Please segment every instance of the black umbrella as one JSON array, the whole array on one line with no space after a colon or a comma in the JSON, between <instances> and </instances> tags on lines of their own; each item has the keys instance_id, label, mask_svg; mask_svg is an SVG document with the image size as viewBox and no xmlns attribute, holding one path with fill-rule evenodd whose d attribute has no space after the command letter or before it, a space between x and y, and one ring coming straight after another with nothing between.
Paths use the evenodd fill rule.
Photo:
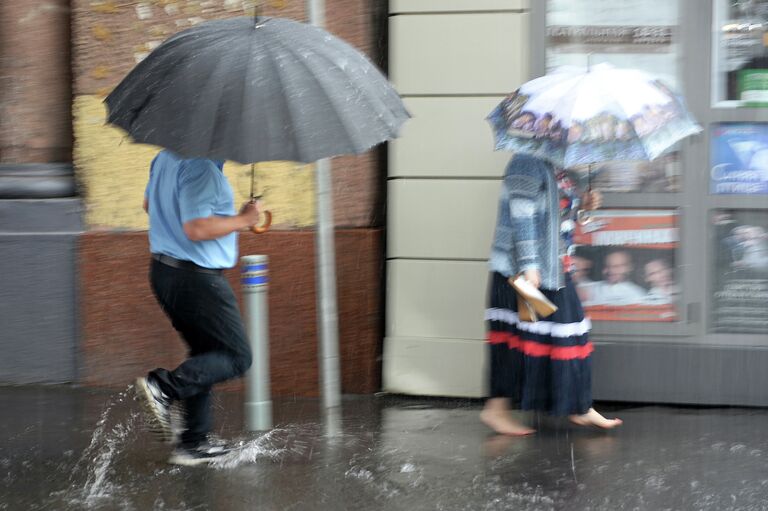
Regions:
<instances>
[{"instance_id":1,"label":"black umbrella","mask_svg":"<svg viewBox=\"0 0 768 511\"><path fill-rule=\"evenodd\" d=\"M206 22L172 36L135 67L106 99L109 122L126 130L135 141L165 147L185 156L229 160L245 163L280 160L310 162L337 155L362 153L377 144L397 136L401 126L409 116L398 94L373 64L356 49L320 28L286 19L242 17Z\"/></svg>"}]
</instances>

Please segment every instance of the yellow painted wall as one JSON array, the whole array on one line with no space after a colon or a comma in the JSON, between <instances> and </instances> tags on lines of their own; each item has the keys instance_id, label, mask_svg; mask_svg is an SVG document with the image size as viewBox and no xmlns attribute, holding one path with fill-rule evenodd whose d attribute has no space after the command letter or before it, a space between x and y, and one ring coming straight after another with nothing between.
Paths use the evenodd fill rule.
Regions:
<instances>
[{"instance_id":1,"label":"yellow painted wall","mask_svg":"<svg viewBox=\"0 0 768 511\"><path fill-rule=\"evenodd\" d=\"M106 111L101 97L93 95L76 96L73 107L75 144L74 157L78 178L84 188L86 207L86 222L91 229L123 229L142 230L147 228L147 218L141 207L151 161L160 148L152 146L132 143L122 130L106 125ZM269 162L256 165L257 193L262 192L266 207L273 212L275 228L299 228L313 225L315 208L314 175L311 166L287 162ZM228 162L224 168L234 191L236 202L246 202L250 192L250 167Z\"/></svg>"}]
</instances>

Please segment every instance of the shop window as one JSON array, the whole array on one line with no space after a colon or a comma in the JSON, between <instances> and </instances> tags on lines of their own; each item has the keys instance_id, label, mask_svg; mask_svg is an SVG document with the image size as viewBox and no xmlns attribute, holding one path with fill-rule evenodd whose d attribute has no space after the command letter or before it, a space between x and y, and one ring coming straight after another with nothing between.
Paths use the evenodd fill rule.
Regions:
<instances>
[{"instance_id":1,"label":"shop window","mask_svg":"<svg viewBox=\"0 0 768 511\"><path fill-rule=\"evenodd\" d=\"M680 90L679 2L674 0L548 0L547 5L547 39L546 66L548 71L563 65L583 66L606 62L618 67L639 69L657 76L675 90ZM679 152L675 151L653 162L607 162L593 166L593 187L606 192L662 193L681 191L681 164Z\"/></svg>"},{"instance_id":2,"label":"shop window","mask_svg":"<svg viewBox=\"0 0 768 511\"><path fill-rule=\"evenodd\" d=\"M712 212L710 219L710 234L712 246L712 263L711 274L712 290L710 320L710 331L720 333L765 334L768 329L768 211L748 210L730 210L722 209Z\"/></svg>"},{"instance_id":3,"label":"shop window","mask_svg":"<svg viewBox=\"0 0 768 511\"><path fill-rule=\"evenodd\" d=\"M571 258L574 271L572 275L586 312L593 320L608 321L656 322L670 322L679 320L680 285L676 270L676 255L679 242L678 213L674 210L629 210L611 209L592 212L589 223L577 226Z\"/></svg>"},{"instance_id":4,"label":"shop window","mask_svg":"<svg viewBox=\"0 0 768 511\"><path fill-rule=\"evenodd\" d=\"M716 107L768 107L768 0L715 0L714 5L713 70L715 74L713 81L713 101Z\"/></svg>"},{"instance_id":5,"label":"shop window","mask_svg":"<svg viewBox=\"0 0 768 511\"><path fill-rule=\"evenodd\" d=\"M724 123L711 126L710 131L711 148L710 160L711 164L710 175L710 193L716 195L757 195L768 194L768 124L760 123Z\"/></svg>"}]
</instances>

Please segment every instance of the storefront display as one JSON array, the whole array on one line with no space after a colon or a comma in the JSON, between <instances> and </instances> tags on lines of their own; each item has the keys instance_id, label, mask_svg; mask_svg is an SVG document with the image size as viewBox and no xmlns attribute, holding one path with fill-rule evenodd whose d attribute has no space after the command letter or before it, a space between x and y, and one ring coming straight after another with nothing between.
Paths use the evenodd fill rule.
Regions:
<instances>
[{"instance_id":1,"label":"storefront display","mask_svg":"<svg viewBox=\"0 0 768 511\"><path fill-rule=\"evenodd\" d=\"M711 330L715 332L728 333L746 333L765 334L768 330L768 211L718 210L712 214L710 224L713 256L712 283Z\"/></svg>"},{"instance_id":2,"label":"storefront display","mask_svg":"<svg viewBox=\"0 0 768 511\"><path fill-rule=\"evenodd\" d=\"M711 129L711 151L710 194L745 194L749 195L768 194L768 124L750 123L730 123L714 125Z\"/></svg>"},{"instance_id":3,"label":"storefront display","mask_svg":"<svg viewBox=\"0 0 768 511\"><path fill-rule=\"evenodd\" d=\"M651 162L608 162L569 169L580 185L611 193L649 194L649 204L659 204L658 209L606 209L595 214L591 223L578 227L573 256L574 278L588 314L597 322L675 322L680 334L695 332L701 320L700 338L710 333L709 342L721 335L768 333L768 123L759 107L768 106L768 0L712 0L701 5L712 12L712 54L703 59L712 66L685 68L682 52L693 43L679 27L687 20L681 10L689 4L678 1L652 0L547 0L546 5L546 70L562 65L583 65L607 62L619 67L637 68L657 75L698 105L709 103L701 88L690 85L711 76L712 109L697 114L709 120L706 149L697 148L695 154L682 147ZM685 249L681 251L681 211L686 213ZM699 303L708 304L702 318L697 312ZM614 194L608 206L622 204ZM757 108L739 111L731 107ZM643 204L634 196L631 204ZM686 267L697 274L682 273ZM683 77L690 86L684 90ZM699 185L705 175L705 188Z\"/></svg>"},{"instance_id":4,"label":"storefront display","mask_svg":"<svg viewBox=\"0 0 768 511\"><path fill-rule=\"evenodd\" d=\"M715 0L715 33L713 38L716 76L713 81L714 101L717 105L729 101L731 106L763 107L768 106L768 0Z\"/></svg>"},{"instance_id":5,"label":"storefront display","mask_svg":"<svg viewBox=\"0 0 768 511\"><path fill-rule=\"evenodd\" d=\"M680 159L677 151L664 155L652 161L617 161L594 164L591 169L587 166L582 166L572 169L579 177L580 183L585 184L590 181L593 188L606 192L662 193L677 192L681 191L681 180Z\"/></svg>"},{"instance_id":6,"label":"storefront display","mask_svg":"<svg viewBox=\"0 0 768 511\"><path fill-rule=\"evenodd\" d=\"M587 65L590 59L593 63L607 62L618 67L636 68L661 77L671 86L677 90L679 81L677 28L679 24L678 0L550 0L547 7L547 48L546 63L548 71L560 65Z\"/></svg>"},{"instance_id":7,"label":"storefront display","mask_svg":"<svg viewBox=\"0 0 768 511\"><path fill-rule=\"evenodd\" d=\"M679 319L678 308L680 288L675 269L679 235L677 212L672 210L601 210L593 213L590 222L577 227L571 259L573 266L573 276L577 289L586 311L593 320L612 321L667 322Z\"/></svg>"},{"instance_id":8,"label":"storefront display","mask_svg":"<svg viewBox=\"0 0 768 511\"><path fill-rule=\"evenodd\" d=\"M678 1L664 0L550 0L547 5L547 44L546 63L548 71L563 65L583 66L607 62L617 67L640 69L660 77L673 89L679 90L679 57L680 47L678 39L679 11ZM680 157L678 152L672 152L652 162L606 162L592 167L592 185L603 192L666 193L681 191ZM587 172L584 168L579 170L581 174Z\"/></svg>"},{"instance_id":9,"label":"storefront display","mask_svg":"<svg viewBox=\"0 0 768 511\"><path fill-rule=\"evenodd\" d=\"M766 366L768 334L768 0L536 0L528 3L531 9L532 67L537 73L550 72L561 65L592 66L605 62L620 68L634 68L654 74L681 96L704 130L652 162L607 162L569 169L582 186L603 192L603 209L591 216L592 221L578 227L572 255L573 278L587 314L593 321L592 337L599 343L602 368L609 368L599 385L610 397L626 397L613 389L629 389L628 395L651 402L666 397L704 404L767 404L768 393L751 378L734 377L742 372L753 376ZM648 384L649 366L655 380L669 381L665 391Z\"/></svg>"}]
</instances>

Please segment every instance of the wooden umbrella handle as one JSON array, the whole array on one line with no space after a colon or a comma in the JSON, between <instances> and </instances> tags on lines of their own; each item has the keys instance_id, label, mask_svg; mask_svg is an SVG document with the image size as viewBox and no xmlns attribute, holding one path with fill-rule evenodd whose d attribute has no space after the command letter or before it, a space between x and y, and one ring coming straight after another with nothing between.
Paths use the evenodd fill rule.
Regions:
<instances>
[{"instance_id":1,"label":"wooden umbrella handle","mask_svg":"<svg viewBox=\"0 0 768 511\"><path fill-rule=\"evenodd\" d=\"M259 234L267 232L271 226L272 222L272 213L269 211L264 211L263 213L265 220L262 225L258 226L255 225L251 227L251 231L256 234Z\"/></svg>"}]
</instances>

